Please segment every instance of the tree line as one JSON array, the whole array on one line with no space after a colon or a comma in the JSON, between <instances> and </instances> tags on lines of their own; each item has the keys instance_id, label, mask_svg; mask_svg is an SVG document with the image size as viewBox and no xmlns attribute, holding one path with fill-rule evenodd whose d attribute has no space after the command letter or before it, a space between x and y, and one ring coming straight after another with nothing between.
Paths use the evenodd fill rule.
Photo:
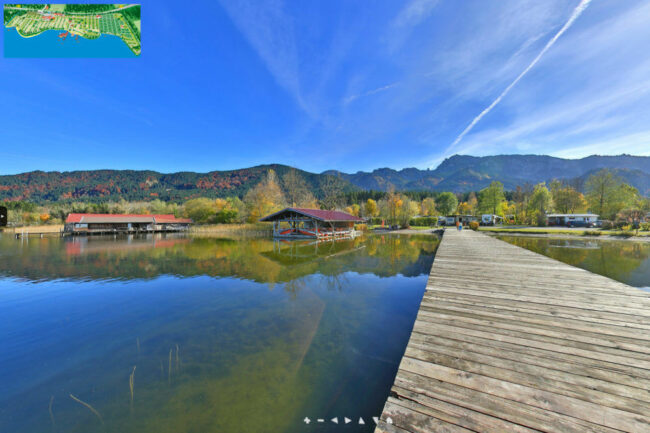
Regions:
<instances>
[{"instance_id":1,"label":"tree line","mask_svg":"<svg viewBox=\"0 0 650 433\"><path fill-rule=\"evenodd\" d=\"M319 198L314 195L314 188L297 169L286 170L280 177L273 169L268 169L265 176L241 197L236 195L220 198L199 197L181 202L169 202L158 199L148 202L121 201L96 203L53 203L39 206L27 201L5 201L9 211L9 223L14 225L44 223L62 223L69 213L115 213L173 214L179 217L190 217L198 224L256 222L264 216L288 206L306 208L337 209L365 219L372 223L407 226L412 225L435 225L438 216L455 214L468 215L494 214L510 223L526 225L545 225L548 213L594 213L613 224L622 222L638 224L650 210L650 200L606 169L599 171L588 178L584 185L584 193L565 181L555 180L548 183L518 185L514 191L505 191L502 182L494 181L481 191L461 193L425 191L349 191L336 177L328 176L319 186Z\"/></svg>"}]
</instances>

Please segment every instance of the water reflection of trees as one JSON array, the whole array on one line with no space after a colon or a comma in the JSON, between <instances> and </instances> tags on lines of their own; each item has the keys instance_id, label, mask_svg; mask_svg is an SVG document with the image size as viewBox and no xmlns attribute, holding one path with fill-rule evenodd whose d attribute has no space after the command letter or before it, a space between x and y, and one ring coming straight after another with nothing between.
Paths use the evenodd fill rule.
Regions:
<instances>
[{"instance_id":1,"label":"water reflection of trees","mask_svg":"<svg viewBox=\"0 0 650 433\"><path fill-rule=\"evenodd\" d=\"M639 268L646 261L650 261L650 243L644 242L599 240L565 239L552 239L525 237L513 237L503 236L499 238L513 244L550 257L563 262L624 282L630 283L630 275ZM647 281L650 281L650 275L648 275Z\"/></svg>"},{"instance_id":2,"label":"water reflection of trees","mask_svg":"<svg viewBox=\"0 0 650 433\"><path fill-rule=\"evenodd\" d=\"M31 280L72 279L146 279L164 275L187 277L205 275L217 277L238 277L266 283L292 282L284 289L296 293L302 288L300 278L317 273L326 277L325 284L333 290L341 287L340 276L344 272L371 273L380 276L392 276L398 274L412 276L428 273L439 240L429 235L401 236L382 235L315 244L310 242L278 245L277 241L264 238L238 240L222 238L211 238L157 235L145 237L90 237L33 239L23 242L6 236L0 237L0 275Z\"/></svg>"}]
</instances>

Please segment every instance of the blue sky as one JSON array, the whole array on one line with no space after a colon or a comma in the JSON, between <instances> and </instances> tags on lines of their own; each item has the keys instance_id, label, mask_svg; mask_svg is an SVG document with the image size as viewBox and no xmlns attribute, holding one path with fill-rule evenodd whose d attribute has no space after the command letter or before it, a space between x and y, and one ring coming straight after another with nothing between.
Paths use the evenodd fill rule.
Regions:
<instances>
[{"instance_id":1,"label":"blue sky","mask_svg":"<svg viewBox=\"0 0 650 433\"><path fill-rule=\"evenodd\" d=\"M165 172L231 169L276 161L316 172L334 168L350 172L381 167L435 167L442 159L456 153L476 155L534 153L573 158L596 154L650 154L650 1L593 0L576 15L578 0L494 0L326 1L236 0L176 2L142 1L142 55L135 59L0 59L0 174L35 170L66 170L107 168L151 169ZM486 109L470 130L458 140L463 131ZM545 52L543 48L566 27Z\"/></svg>"}]
</instances>

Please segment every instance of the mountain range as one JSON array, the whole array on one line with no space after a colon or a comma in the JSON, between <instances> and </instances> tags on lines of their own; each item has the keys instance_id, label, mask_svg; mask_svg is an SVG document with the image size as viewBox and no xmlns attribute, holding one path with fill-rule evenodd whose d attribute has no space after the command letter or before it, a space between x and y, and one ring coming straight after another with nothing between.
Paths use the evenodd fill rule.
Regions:
<instances>
[{"instance_id":1,"label":"mountain range","mask_svg":"<svg viewBox=\"0 0 650 433\"><path fill-rule=\"evenodd\" d=\"M580 187L590 175L603 168L609 169L644 195L650 196L650 157L626 155L610 156L591 156L580 159L565 159L541 155L501 155L480 157L461 155L455 155L444 160L437 168L424 170L413 168L398 169L382 168L367 172L360 171L352 174L332 170L321 173L314 173L298 170L317 197L323 197L326 189L334 187L344 192L359 190L374 190L385 191L392 187L397 191L418 190L463 192L480 190L495 180L502 182L507 190L514 190L518 185L531 184L558 179L567 180ZM64 172L48 172L38 171L0 176L0 200L27 200L37 202L131 200L150 200L155 199L181 201L196 197L242 196L273 168L281 179L291 168L285 165L271 164L242 169L204 173L182 172L166 174L148 170L95 170Z\"/></svg>"}]
</instances>

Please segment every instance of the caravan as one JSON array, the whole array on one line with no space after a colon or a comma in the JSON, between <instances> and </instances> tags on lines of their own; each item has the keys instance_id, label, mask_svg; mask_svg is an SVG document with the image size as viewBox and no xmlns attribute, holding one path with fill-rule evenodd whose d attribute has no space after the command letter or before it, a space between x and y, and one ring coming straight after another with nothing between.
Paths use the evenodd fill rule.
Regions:
<instances>
[{"instance_id":1,"label":"caravan","mask_svg":"<svg viewBox=\"0 0 650 433\"><path fill-rule=\"evenodd\" d=\"M497 215L491 214L482 214L480 224L484 226L491 226L503 222L503 218Z\"/></svg>"}]
</instances>

